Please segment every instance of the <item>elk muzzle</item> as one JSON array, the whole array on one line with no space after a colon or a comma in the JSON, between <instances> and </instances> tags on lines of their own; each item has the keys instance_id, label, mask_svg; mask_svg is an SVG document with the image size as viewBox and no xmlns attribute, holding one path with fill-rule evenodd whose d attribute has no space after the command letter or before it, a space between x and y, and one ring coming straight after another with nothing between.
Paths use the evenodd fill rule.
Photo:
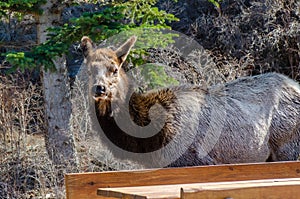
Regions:
<instances>
[{"instance_id":1,"label":"elk muzzle","mask_svg":"<svg viewBox=\"0 0 300 199\"><path fill-rule=\"evenodd\" d=\"M93 93L94 97L98 98L96 97L105 97L106 95L106 87L102 85L94 85L92 88L92 95Z\"/></svg>"}]
</instances>

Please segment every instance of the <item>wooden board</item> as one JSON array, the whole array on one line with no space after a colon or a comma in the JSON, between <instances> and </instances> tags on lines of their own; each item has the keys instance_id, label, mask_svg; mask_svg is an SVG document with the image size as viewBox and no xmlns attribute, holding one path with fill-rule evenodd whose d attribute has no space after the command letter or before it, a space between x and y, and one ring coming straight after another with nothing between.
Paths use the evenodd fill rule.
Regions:
<instances>
[{"instance_id":1,"label":"wooden board","mask_svg":"<svg viewBox=\"0 0 300 199\"><path fill-rule=\"evenodd\" d=\"M102 188L98 189L97 194L99 196L101 196L101 198L106 198L125 199L123 198L130 199L148 199L161 198L176 199L180 198L180 194L181 188L184 185L180 184L175 184L177 185L161 185L145 186L131 187L109 188Z\"/></svg>"},{"instance_id":2,"label":"wooden board","mask_svg":"<svg viewBox=\"0 0 300 199\"><path fill-rule=\"evenodd\" d=\"M228 198L249 199L281 199L285 198L292 199L298 199L300 196L300 181L299 177L294 179L282 179L272 180L250 181L243 181L231 183L219 183L207 184L199 188L183 187L181 190L181 199L224 199Z\"/></svg>"},{"instance_id":3,"label":"wooden board","mask_svg":"<svg viewBox=\"0 0 300 199\"><path fill-rule=\"evenodd\" d=\"M67 199L89 199L98 198L97 193L97 188L120 187L145 186L155 185L180 184L194 183L211 182L253 180L262 179L285 178L295 178L300 177L300 162L294 161L296 162L286 162L264 163L245 164L209 166L190 167L182 168L175 168L157 169L145 170L113 172L86 173L66 174L65 177L66 191Z\"/></svg>"},{"instance_id":4,"label":"wooden board","mask_svg":"<svg viewBox=\"0 0 300 199\"><path fill-rule=\"evenodd\" d=\"M185 184L167 185L145 186L132 187L110 188L102 188L98 189L97 194L103 198L128 199L162 199L166 198L171 199L178 199L182 198L187 199L200 199L205 198L209 199L226 198L234 198L231 196L240 196L237 198L256 198L254 199L263 198L267 198L264 196L283 196L283 193L285 197L280 198L291 198L295 196L300 196L300 178L289 178L287 179L275 179L265 180L243 181L226 182L208 183L199 183ZM286 191L279 194L279 191L282 191L283 187L284 187L291 192ZM239 193L241 195L236 195Z\"/></svg>"}]
</instances>

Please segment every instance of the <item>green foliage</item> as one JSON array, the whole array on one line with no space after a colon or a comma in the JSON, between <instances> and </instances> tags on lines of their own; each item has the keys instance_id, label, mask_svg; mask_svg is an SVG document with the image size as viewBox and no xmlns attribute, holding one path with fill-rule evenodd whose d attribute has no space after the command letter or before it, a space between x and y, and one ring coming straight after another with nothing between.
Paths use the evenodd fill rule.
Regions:
<instances>
[{"instance_id":1,"label":"green foliage","mask_svg":"<svg viewBox=\"0 0 300 199\"><path fill-rule=\"evenodd\" d=\"M13 12L24 13L29 13L42 14L42 10L40 8L41 5L47 2L45 1L47 0L7 0L3 1L0 1L0 16L6 16L8 12L13 11Z\"/></svg>"},{"instance_id":2,"label":"green foliage","mask_svg":"<svg viewBox=\"0 0 300 199\"><path fill-rule=\"evenodd\" d=\"M125 32L124 36L133 35L141 36L143 33L143 38L147 39L138 42L143 43L143 49L140 48L134 52L136 56L132 59L135 65L143 64L141 57L145 52L144 48L149 47L162 46L172 42L172 37L175 35L164 35L158 30L171 28L165 23L177 20L179 20L172 15L160 10L154 6L157 0L152 0L148 1L144 0L131 0L129 1L113 1L103 5L99 12L93 13L84 13L81 17L72 19L71 18L70 22L59 27L53 27L48 29L49 33L49 39L44 43L32 49L32 51L27 53L10 53L6 55L7 61L13 65L13 69L20 68L22 69L34 66L41 67L43 66L46 70L55 70L55 66L51 60L68 52L70 45L80 40L83 35L89 36L95 41L99 42L111 37L121 32ZM155 37L152 33L156 32Z\"/></svg>"},{"instance_id":3,"label":"green foliage","mask_svg":"<svg viewBox=\"0 0 300 199\"><path fill-rule=\"evenodd\" d=\"M32 56L28 56L28 54L23 52L17 52L15 53L11 53L6 56L6 59L11 63L16 66L19 66L20 69L23 73L25 70L25 69L30 67L30 68L34 67L33 62L34 64L34 58ZM10 69L9 72L11 72L15 70L15 67L14 67Z\"/></svg>"},{"instance_id":4,"label":"green foliage","mask_svg":"<svg viewBox=\"0 0 300 199\"><path fill-rule=\"evenodd\" d=\"M144 59L144 55L147 55L147 49L152 48L164 48L168 45L172 43L174 43L174 37L178 37L178 34L172 33L167 33L163 32L158 28L155 26L148 26L147 28L137 27L128 29L128 30L120 33L115 36L111 37L108 39L108 43L115 44L113 45L118 46L120 45L127 39L131 36L134 35L138 37L138 39L135 44L134 48L129 55L129 57L131 61L134 66L138 66L146 63L146 60Z\"/></svg>"},{"instance_id":5,"label":"green foliage","mask_svg":"<svg viewBox=\"0 0 300 199\"><path fill-rule=\"evenodd\" d=\"M164 66L162 66L154 64L146 64L140 67L139 68L143 77L144 77L148 87L148 88L145 89L151 89L169 86L174 86L179 84L179 82L173 78L168 76L165 72L164 70Z\"/></svg>"},{"instance_id":6,"label":"green foliage","mask_svg":"<svg viewBox=\"0 0 300 199\"><path fill-rule=\"evenodd\" d=\"M220 9L220 3L223 1L221 0L207 0L214 5L217 9Z\"/></svg>"},{"instance_id":7,"label":"green foliage","mask_svg":"<svg viewBox=\"0 0 300 199\"><path fill-rule=\"evenodd\" d=\"M220 17L222 15L220 3L223 1L221 0L207 0L214 5L219 14Z\"/></svg>"},{"instance_id":8,"label":"green foliage","mask_svg":"<svg viewBox=\"0 0 300 199\"><path fill-rule=\"evenodd\" d=\"M165 22L169 22L177 20L172 14L169 14L162 10L160 10L156 7L154 7L157 2L157 0L130 0L128 1L122 1L122 5L126 7L124 15L125 14L126 18L130 20L130 24L140 24L142 28L143 27L151 26L155 25L159 28L171 28L165 24L167 23Z\"/></svg>"}]
</instances>

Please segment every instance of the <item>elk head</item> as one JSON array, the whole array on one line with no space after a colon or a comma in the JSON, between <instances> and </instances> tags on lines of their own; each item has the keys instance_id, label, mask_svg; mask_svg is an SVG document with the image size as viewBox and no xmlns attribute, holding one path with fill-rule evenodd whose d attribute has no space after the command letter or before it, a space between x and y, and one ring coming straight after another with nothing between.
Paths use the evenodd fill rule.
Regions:
<instances>
[{"instance_id":1,"label":"elk head","mask_svg":"<svg viewBox=\"0 0 300 199\"><path fill-rule=\"evenodd\" d=\"M135 35L130 38L122 45L116 50L114 50L107 48L101 48L97 49L93 47L93 41L88 37L84 36L81 40L81 46L85 59L85 65L88 69L90 77L90 91L97 105L100 110L100 115L104 115L112 111L110 107L112 102L120 102L125 101L126 96L128 92L128 81L125 73L122 67L132 47L136 41Z\"/></svg>"}]
</instances>

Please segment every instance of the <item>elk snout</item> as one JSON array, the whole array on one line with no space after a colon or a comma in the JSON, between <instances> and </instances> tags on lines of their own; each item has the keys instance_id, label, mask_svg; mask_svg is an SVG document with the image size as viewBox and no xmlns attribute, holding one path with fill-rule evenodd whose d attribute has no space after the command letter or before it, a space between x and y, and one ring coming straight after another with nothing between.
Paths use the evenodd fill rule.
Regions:
<instances>
[{"instance_id":1,"label":"elk snout","mask_svg":"<svg viewBox=\"0 0 300 199\"><path fill-rule=\"evenodd\" d=\"M100 97L105 95L106 93L106 87L102 85L94 85L92 88L92 93L93 93L95 97Z\"/></svg>"}]
</instances>

